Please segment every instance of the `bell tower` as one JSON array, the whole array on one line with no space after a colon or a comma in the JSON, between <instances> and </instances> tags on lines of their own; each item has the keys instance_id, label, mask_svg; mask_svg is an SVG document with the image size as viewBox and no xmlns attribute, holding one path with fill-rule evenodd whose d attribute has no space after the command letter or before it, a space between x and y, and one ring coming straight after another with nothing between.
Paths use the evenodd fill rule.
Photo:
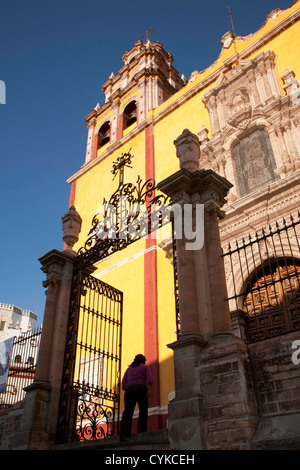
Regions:
<instances>
[{"instance_id":1,"label":"bell tower","mask_svg":"<svg viewBox=\"0 0 300 470\"><path fill-rule=\"evenodd\" d=\"M172 66L173 58L171 54L165 51L159 42L151 43L149 39L146 43L138 41L130 51L124 53L122 57L123 65L116 76L112 73L107 81L103 84L102 89L105 99L105 103L101 108L98 104L95 108L86 118L86 123L89 130L86 157L86 163L96 158L99 154L110 145L120 140L136 126L146 120L149 111L154 110L186 84L186 80L180 77L178 71Z\"/></svg>"}]
</instances>

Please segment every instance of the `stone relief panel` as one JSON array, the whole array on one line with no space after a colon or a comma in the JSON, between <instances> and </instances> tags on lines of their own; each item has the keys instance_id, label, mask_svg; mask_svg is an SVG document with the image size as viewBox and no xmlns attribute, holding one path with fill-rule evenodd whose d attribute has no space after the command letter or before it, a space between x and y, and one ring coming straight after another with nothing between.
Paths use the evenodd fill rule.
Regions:
<instances>
[{"instance_id":1,"label":"stone relief panel","mask_svg":"<svg viewBox=\"0 0 300 470\"><path fill-rule=\"evenodd\" d=\"M221 73L214 86L203 97L203 101L209 114L211 127L211 134L209 139L207 130L202 127L198 133L200 144L200 168L211 168L229 180L233 185L228 200L233 202L259 188L266 187L268 183L295 173L300 167L300 113L299 84L293 71L287 70L282 78L283 84L282 90L276 72L276 63L277 59L273 51L263 51L251 60L240 60L236 57L223 63L228 68Z\"/></svg>"},{"instance_id":2,"label":"stone relief panel","mask_svg":"<svg viewBox=\"0 0 300 470\"><path fill-rule=\"evenodd\" d=\"M273 181L278 178L275 172L276 164L269 136L264 129L259 129L247 136L241 139L239 143L234 146L233 153L236 169L240 196L244 196L258 189L267 183Z\"/></svg>"}]
</instances>

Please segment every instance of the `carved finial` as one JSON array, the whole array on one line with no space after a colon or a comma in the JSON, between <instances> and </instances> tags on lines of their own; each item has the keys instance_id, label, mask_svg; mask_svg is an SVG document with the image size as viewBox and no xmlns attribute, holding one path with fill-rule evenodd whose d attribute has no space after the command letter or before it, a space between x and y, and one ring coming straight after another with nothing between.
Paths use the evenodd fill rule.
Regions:
<instances>
[{"instance_id":1,"label":"carved finial","mask_svg":"<svg viewBox=\"0 0 300 470\"><path fill-rule=\"evenodd\" d=\"M180 169L186 169L191 172L197 170L199 166L200 152L199 138L195 134L191 133L188 129L185 129L179 137L173 142L176 147L176 154L180 161Z\"/></svg>"},{"instance_id":2,"label":"carved finial","mask_svg":"<svg viewBox=\"0 0 300 470\"><path fill-rule=\"evenodd\" d=\"M82 219L76 210L74 206L71 206L66 214L62 217L62 221L63 239L67 246L66 250L73 251L73 245L77 242L79 238L79 234L81 230Z\"/></svg>"}]
</instances>

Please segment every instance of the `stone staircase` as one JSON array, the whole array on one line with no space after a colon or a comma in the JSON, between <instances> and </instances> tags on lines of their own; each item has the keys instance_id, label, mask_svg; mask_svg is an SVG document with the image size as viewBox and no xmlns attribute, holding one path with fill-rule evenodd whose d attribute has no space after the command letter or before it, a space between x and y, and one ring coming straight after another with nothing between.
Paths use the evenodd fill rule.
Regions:
<instances>
[{"instance_id":1,"label":"stone staircase","mask_svg":"<svg viewBox=\"0 0 300 470\"><path fill-rule=\"evenodd\" d=\"M111 451L120 450L124 450L128 451L135 450L170 450L170 445L168 437L168 430L166 429L136 434L133 435L124 442L120 442L119 437L115 437L97 440L96 441L76 442L67 444L53 445L52 450L107 450Z\"/></svg>"}]
</instances>

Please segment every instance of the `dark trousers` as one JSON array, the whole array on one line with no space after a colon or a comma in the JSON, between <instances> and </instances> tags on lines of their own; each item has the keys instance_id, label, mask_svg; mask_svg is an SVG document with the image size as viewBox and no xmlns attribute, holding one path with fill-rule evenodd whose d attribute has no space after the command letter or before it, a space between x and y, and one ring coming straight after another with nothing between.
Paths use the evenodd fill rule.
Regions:
<instances>
[{"instance_id":1,"label":"dark trousers","mask_svg":"<svg viewBox=\"0 0 300 470\"><path fill-rule=\"evenodd\" d=\"M122 418L120 430L120 436L127 437L131 435L131 430L132 418L136 404L138 404L139 409L139 413L137 431L139 432L143 432L147 431L148 404L147 387L143 385L131 385L126 388L124 399L125 409L123 413Z\"/></svg>"}]
</instances>

